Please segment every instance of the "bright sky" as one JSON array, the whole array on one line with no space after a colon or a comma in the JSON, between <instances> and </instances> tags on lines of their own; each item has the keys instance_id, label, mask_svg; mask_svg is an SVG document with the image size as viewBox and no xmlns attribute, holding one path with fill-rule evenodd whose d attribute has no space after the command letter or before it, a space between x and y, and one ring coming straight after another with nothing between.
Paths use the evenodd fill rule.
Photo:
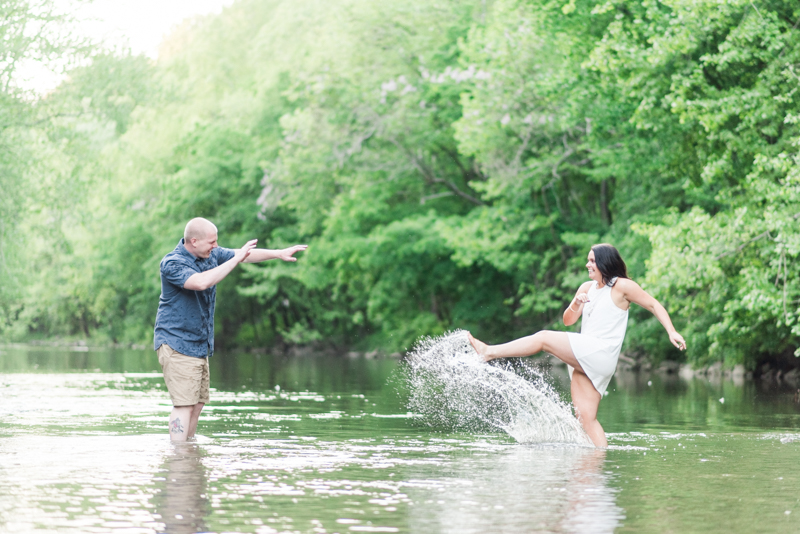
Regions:
<instances>
[{"instance_id":1,"label":"bright sky","mask_svg":"<svg viewBox=\"0 0 800 534\"><path fill-rule=\"evenodd\" d=\"M153 58L157 57L159 44L170 30L187 18L195 16L221 12L223 8L232 4L234 0L96 0L80 11L83 21L79 29L80 33L93 39L103 41L112 47L130 47L134 54L143 53ZM34 89L38 92L46 93L59 84L62 78L49 71L36 65L26 65L19 73L19 83L25 87Z\"/></svg>"}]
</instances>

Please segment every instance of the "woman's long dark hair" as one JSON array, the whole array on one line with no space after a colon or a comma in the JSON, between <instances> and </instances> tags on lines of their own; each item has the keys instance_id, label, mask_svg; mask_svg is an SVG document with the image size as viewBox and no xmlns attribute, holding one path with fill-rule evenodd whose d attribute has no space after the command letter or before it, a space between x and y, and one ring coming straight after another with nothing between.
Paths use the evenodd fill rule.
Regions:
<instances>
[{"instance_id":1,"label":"woman's long dark hair","mask_svg":"<svg viewBox=\"0 0 800 534\"><path fill-rule=\"evenodd\" d=\"M590 248L594 252L596 265L601 274L604 285L609 285L612 279L616 277L628 278L627 269L626 265L619 252L613 245L603 243L594 245Z\"/></svg>"}]
</instances>

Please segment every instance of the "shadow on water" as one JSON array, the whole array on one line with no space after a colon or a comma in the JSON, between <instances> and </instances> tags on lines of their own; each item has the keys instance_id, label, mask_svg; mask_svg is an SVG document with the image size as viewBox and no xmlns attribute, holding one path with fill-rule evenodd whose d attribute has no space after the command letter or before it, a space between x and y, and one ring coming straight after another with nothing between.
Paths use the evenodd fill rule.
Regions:
<instances>
[{"instance_id":1,"label":"shadow on water","mask_svg":"<svg viewBox=\"0 0 800 534\"><path fill-rule=\"evenodd\" d=\"M158 472L163 473L163 480L158 480L153 499L156 516L163 524L163 528L158 531L173 534L186 534L209 531L206 518L210 513L210 506L207 494L207 473L202 461L206 454L204 449L196 443L172 444L172 449L166 456Z\"/></svg>"}]
</instances>

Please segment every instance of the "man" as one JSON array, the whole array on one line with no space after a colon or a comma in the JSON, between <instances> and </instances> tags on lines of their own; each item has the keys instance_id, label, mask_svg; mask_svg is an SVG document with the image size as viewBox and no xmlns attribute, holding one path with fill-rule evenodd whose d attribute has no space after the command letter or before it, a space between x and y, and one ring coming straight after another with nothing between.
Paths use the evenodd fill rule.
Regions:
<instances>
[{"instance_id":1,"label":"man","mask_svg":"<svg viewBox=\"0 0 800 534\"><path fill-rule=\"evenodd\" d=\"M219 247L217 243L217 229L208 219L194 218L186 225L184 236L173 251L162 259L160 269L162 289L155 325L154 345L174 407L169 418L169 432L172 441L183 441L194 436L201 411L209 399L209 371L208 360L214 351L214 317L216 286L241 262L255 263L278 258L287 261L297 261L293 254L306 250L307 245L298 245L282 250L256 249L256 239L247 242L240 250Z\"/></svg>"}]
</instances>

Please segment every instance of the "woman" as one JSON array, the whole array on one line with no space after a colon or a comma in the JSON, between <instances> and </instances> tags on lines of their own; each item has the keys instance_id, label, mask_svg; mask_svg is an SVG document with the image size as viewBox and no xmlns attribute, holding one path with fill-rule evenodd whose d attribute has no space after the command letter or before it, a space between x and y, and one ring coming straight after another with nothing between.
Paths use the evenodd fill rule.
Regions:
<instances>
[{"instance_id":1,"label":"woman","mask_svg":"<svg viewBox=\"0 0 800 534\"><path fill-rule=\"evenodd\" d=\"M490 346L469 335L469 340L477 352L487 361L497 358L530 356L541 351L551 353L572 367L571 394L577 417L596 447L608 447L603 428L596 419L599 403L615 370L627 326L628 310L631 303L636 303L653 313L667 331L670 341L680 350L686 350L685 340L675 329L667 312L661 304L627 276L627 268L617 249L609 244L598 244L591 248L586 266L591 280L582 284L562 316L565 326L573 325L583 315L581 333L544 331L500 345Z\"/></svg>"}]
</instances>

